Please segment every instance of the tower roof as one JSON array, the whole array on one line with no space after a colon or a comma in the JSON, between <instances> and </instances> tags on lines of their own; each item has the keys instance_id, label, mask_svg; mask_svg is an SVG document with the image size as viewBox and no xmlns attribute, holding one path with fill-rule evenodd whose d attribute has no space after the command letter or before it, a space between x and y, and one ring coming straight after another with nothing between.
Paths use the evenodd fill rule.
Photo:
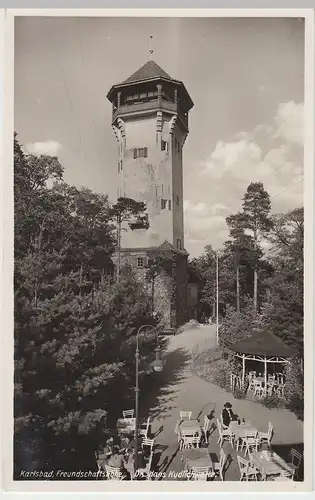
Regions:
<instances>
[{"instance_id":1,"label":"tower roof","mask_svg":"<svg viewBox=\"0 0 315 500\"><path fill-rule=\"evenodd\" d=\"M123 84L140 82L148 79L157 78L162 78L172 80L172 78L159 66L152 60L147 62L140 68L124 81Z\"/></svg>"}]
</instances>

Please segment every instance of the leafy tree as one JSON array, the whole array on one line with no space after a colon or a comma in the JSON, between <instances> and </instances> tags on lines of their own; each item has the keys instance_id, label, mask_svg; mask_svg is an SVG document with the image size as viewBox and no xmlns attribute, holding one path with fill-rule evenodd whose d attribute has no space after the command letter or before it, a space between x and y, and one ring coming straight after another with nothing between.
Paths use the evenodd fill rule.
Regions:
<instances>
[{"instance_id":1,"label":"leafy tree","mask_svg":"<svg viewBox=\"0 0 315 500\"><path fill-rule=\"evenodd\" d=\"M201 318L215 315L216 291L216 254L211 245L207 245L202 255L189 261L189 268L190 272L198 282L200 298L200 316Z\"/></svg>"},{"instance_id":2,"label":"leafy tree","mask_svg":"<svg viewBox=\"0 0 315 500\"><path fill-rule=\"evenodd\" d=\"M277 214L274 218L274 223L273 228L269 236L270 241L273 245L273 249L271 260L274 270L273 276L268 281L268 294L263 308L265 320L276 334L282 338L288 344L297 349L298 353L303 357L303 327L304 315L303 292L304 281L303 256L303 240L304 232L303 209L294 209L285 214Z\"/></svg>"},{"instance_id":3,"label":"leafy tree","mask_svg":"<svg viewBox=\"0 0 315 500\"><path fill-rule=\"evenodd\" d=\"M113 284L110 275L112 253L114 249L113 230L107 198L85 189L79 190L62 182L62 177L58 166L57 171L58 183L50 189L45 183L49 176L55 176L47 166L51 164L49 158L39 157L36 161L24 154L16 139L15 144L16 249L15 262L15 341L14 345L15 363L15 474L18 479L20 470L63 468L67 470L93 466L95 443L99 444L99 432L112 424L121 408L122 400L133 384L135 334L141 321L150 322L150 300L141 287L131 276L123 277L120 284ZM149 333L140 338L142 367L146 366L153 358L156 338ZM81 456L84 448L84 465L76 460ZM87 458L89 449L91 460Z\"/></svg>"},{"instance_id":4,"label":"leafy tree","mask_svg":"<svg viewBox=\"0 0 315 500\"><path fill-rule=\"evenodd\" d=\"M117 281L119 281L120 275L120 269L121 265L120 262L121 234L122 230L127 230L123 227L123 223L129 223L130 226L134 228L148 228L149 226L147 213L145 213L146 205L144 202L139 202L127 197L118 197L117 203L112 206L110 212L110 218L115 222L117 230L117 260L116 273Z\"/></svg>"},{"instance_id":5,"label":"leafy tree","mask_svg":"<svg viewBox=\"0 0 315 500\"><path fill-rule=\"evenodd\" d=\"M254 242L251 236L246 234L244 226L246 222L246 219L243 213L238 212L237 214L231 215L226 218L226 222L228 226L231 239L224 244L227 251L234 255L234 265L236 272L236 310L240 313L240 268L242 268L243 272L253 265L253 258L255 258L252 253L252 249L254 246ZM258 258L262 256L262 251L257 256Z\"/></svg>"},{"instance_id":6,"label":"leafy tree","mask_svg":"<svg viewBox=\"0 0 315 500\"><path fill-rule=\"evenodd\" d=\"M241 340L251 337L254 331L261 328L262 316L254 312L252 300L248 299L244 305L241 312L236 311L232 306L227 308L225 316L222 321L219 331L219 335L220 341L224 346L228 346Z\"/></svg>"},{"instance_id":7,"label":"leafy tree","mask_svg":"<svg viewBox=\"0 0 315 500\"><path fill-rule=\"evenodd\" d=\"M261 182L252 182L248 187L243 199L242 209L243 207L244 229L245 230L249 231L253 239L254 267L254 283L253 304L255 312L257 311L257 291L258 283L257 274L259 258L260 245L261 239L269 233L272 227L272 220L270 217L271 204L269 195Z\"/></svg>"}]
</instances>

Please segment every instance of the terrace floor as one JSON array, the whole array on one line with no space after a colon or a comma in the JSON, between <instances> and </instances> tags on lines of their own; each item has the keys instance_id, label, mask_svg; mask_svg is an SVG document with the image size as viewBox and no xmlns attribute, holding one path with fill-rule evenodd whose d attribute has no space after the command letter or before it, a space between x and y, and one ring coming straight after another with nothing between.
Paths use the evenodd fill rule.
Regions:
<instances>
[{"instance_id":1,"label":"terrace floor","mask_svg":"<svg viewBox=\"0 0 315 500\"><path fill-rule=\"evenodd\" d=\"M290 448L293 446L299 450L303 450L303 422L299 421L294 414L287 410L267 409L257 402L240 400L235 400L231 394L193 374L190 369L192 348L206 339L215 346L215 324L187 330L171 338L165 358L165 364L163 372L159 374L160 380L155 394L155 386L152 387L152 399L141 402L143 417L152 416L152 433L158 446L156 456L156 470L166 472L166 478L175 479L169 476L170 471L178 472L182 470L181 454L178 450L177 436L174 431L180 410L189 410L193 412L193 418L199 418L202 424L205 414L213 416L211 422L216 423L216 418L220 416L224 403L230 401L235 412L246 420L250 420L259 431L267 431L269 420L274 425L274 436L272 442L272 448L281 456L288 461ZM236 457L236 451L227 443L223 445L227 455L231 456L230 464L224 477L228 481L239 480L239 472ZM210 437L208 449L211 454L219 455L218 434L216 429Z\"/></svg>"}]
</instances>

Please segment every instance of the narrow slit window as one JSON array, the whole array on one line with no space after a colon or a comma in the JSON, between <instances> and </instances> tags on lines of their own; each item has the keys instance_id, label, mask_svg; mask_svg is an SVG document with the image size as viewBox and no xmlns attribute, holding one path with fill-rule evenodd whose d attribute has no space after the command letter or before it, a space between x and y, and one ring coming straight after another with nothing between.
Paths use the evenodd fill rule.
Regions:
<instances>
[{"instance_id":1,"label":"narrow slit window","mask_svg":"<svg viewBox=\"0 0 315 500\"><path fill-rule=\"evenodd\" d=\"M167 205L167 200L165 199L161 199L161 209L164 210L166 209Z\"/></svg>"},{"instance_id":2,"label":"narrow slit window","mask_svg":"<svg viewBox=\"0 0 315 500\"><path fill-rule=\"evenodd\" d=\"M168 208L170 211L172 207L171 206L171 200L168 200Z\"/></svg>"},{"instance_id":3,"label":"narrow slit window","mask_svg":"<svg viewBox=\"0 0 315 500\"><path fill-rule=\"evenodd\" d=\"M176 197L176 203L178 207L180 203L180 202L178 194Z\"/></svg>"}]
</instances>

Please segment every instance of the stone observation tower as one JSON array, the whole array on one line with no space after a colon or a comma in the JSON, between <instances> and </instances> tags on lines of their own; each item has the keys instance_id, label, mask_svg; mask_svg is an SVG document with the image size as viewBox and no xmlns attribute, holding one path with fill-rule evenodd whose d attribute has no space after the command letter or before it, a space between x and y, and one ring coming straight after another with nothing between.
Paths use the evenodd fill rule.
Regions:
<instances>
[{"instance_id":1,"label":"stone observation tower","mask_svg":"<svg viewBox=\"0 0 315 500\"><path fill-rule=\"evenodd\" d=\"M176 254L176 264L173 277L173 292L169 290L166 277L157 279L153 286L152 292L155 296L154 310L163 314L168 327L174 327L185 321L187 285L187 253L184 247L183 196L183 148L188 132L188 112L193 107L193 103L183 83L173 79L151 59L123 82L112 86L107 96L112 105L112 125L118 144L118 155L117 164L118 186L117 198L125 197L146 203L148 220L146 224L127 223L121 233L121 248L120 257L121 265L130 264L137 275L144 277L150 261L149 256L150 251L158 249Z\"/></svg>"}]
</instances>

